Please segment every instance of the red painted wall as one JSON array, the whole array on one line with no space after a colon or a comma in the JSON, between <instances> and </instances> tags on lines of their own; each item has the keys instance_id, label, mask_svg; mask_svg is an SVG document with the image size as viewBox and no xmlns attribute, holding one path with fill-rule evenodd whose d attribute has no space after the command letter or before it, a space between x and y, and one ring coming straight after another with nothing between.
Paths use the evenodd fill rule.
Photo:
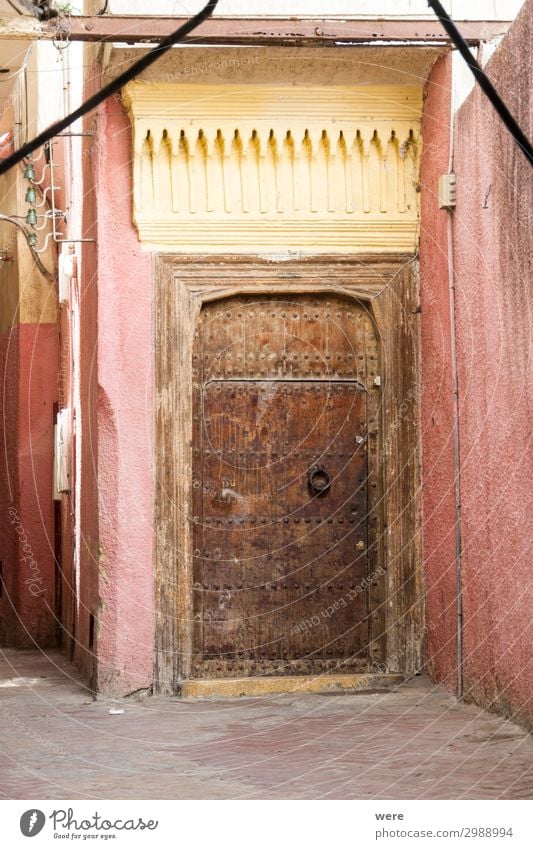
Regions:
<instances>
[{"instance_id":1,"label":"red painted wall","mask_svg":"<svg viewBox=\"0 0 533 849\"><path fill-rule=\"evenodd\" d=\"M0 601L0 639L2 644L25 648L54 646L57 640L57 626L55 602L54 513L52 498L54 407L57 391L58 334L56 324L16 324L0 336L0 366L2 378L2 450L0 456L0 483L2 495L0 514L0 558L3 575L3 592Z\"/></svg>"},{"instance_id":2,"label":"red painted wall","mask_svg":"<svg viewBox=\"0 0 533 849\"><path fill-rule=\"evenodd\" d=\"M16 611L18 604L18 537L14 528L14 515L11 511L18 508L19 481L18 446L19 390L19 366L18 333L14 328L10 328L0 335L0 357L2 384L2 443L0 455L0 496L2 500L0 507L0 560L2 564L2 596L0 600L0 645L8 645L16 643L15 629L17 620Z\"/></svg>"},{"instance_id":3,"label":"red painted wall","mask_svg":"<svg viewBox=\"0 0 533 849\"><path fill-rule=\"evenodd\" d=\"M90 501L95 483L88 480L85 495L82 490L84 525L90 525L94 533L94 519L88 515L90 508L98 513L98 553L84 556L88 569L96 572L92 600L96 621L96 656L95 684L102 693L126 694L152 685L154 652L153 497L152 485L153 407L152 254L141 251L131 220L132 199L131 126L120 102L112 97L97 114L97 134L90 157L93 187L86 212L86 234L97 238L96 255L85 251L82 296L89 299L82 306L82 392L87 410L83 465L97 466L98 482L97 500Z\"/></svg>"},{"instance_id":4,"label":"red painted wall","mask_svg":"<svg viewBox=\"0 0 533 849\"><path fill-rule=\"evenodd\" d=\"M28 253L15 227L4 223L3 228L9 259L0 263L0 404L2 419L0 438L0 560L3 580L0 595L0 645L24 648L55 646L58 638L58 624L56 616L56 570L54 544L55 529L53 490L54 404L57 399L58 334L54 323L55 303L53 288L43 282L35 266L27 266ZM18 205L21 188L16 169L2 177L2 212L12 214L22 212ZM0 132L11 132L15 119L13 102L5 103L0 118ZM44 254L45 265L51 266L51 256Z\"/></svg>"},{"instance_id":5,"label":"red painted wall","mask_svg":"<svg viewBox=\"0 0 533 849\"><path fill-rule=\"evenodd\" d=\"M423 561L426 595L426 655L428 670L433 677L453 689L456 683L456 592L454 520L455 516L453 431L447 236L447 212L438 208L438 179L449 167L451 91L451 55L440 58L433 68L426 86L422 129L423 147L420 178L421 190L420 280L421 326L421 397L422 527Z\"/></svg>"},{"instance_id":6,"label":"red painted wall","mask_svg":"<svg viewBox=\"0 0 533 849\"><path fill-rule=\"evenodd\" d=\"M454 227L455 266L457 289L457 326L460 396L460 411L465 657L464 664L465 696L533 725L533 579L530 548L533 535L533 459L531 439L533 400L531 361L532 231L533 188L531 169L480 90L476 89L457 114L455 166L458 188ZM485 69L530 137L533 133L530 93L532 88L532 2L528 2Z\"/></svg>"}]
</instances>

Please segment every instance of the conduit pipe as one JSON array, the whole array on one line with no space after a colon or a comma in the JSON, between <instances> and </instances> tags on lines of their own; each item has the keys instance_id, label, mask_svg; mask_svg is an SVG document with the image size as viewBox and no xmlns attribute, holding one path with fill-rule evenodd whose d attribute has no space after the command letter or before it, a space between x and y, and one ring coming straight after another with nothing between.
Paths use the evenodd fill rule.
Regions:
<instances>
[{"instance_id":1,"label":"conduit pipe","mask_svg":"<svg viewBox=\"0 0 533 849\"><path fill-rule=\"evenodd\" d=\"M464 692L463 677L463 595L462 562L461 495L460 421L456 326L456 294L453 231L453 209L448 208L446 212L447 218L447 264L449 303L451 378L453 458L454 468L454 521L456 600L456 686L458 699L462 700ZM453 173L454 166L455 120L455 87L454 58L452 54L450 122L448 174Z\"/></svg>"}]
</instances>

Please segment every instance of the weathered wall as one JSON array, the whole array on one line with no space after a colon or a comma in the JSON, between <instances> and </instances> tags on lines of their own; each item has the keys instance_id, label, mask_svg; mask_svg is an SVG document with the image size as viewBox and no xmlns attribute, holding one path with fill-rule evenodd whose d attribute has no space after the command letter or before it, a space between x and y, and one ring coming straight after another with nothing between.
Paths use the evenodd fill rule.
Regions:
<instances>
[{"instance_id":1,"label":"weathered wall","mask_svg":"<svg viewBox=\"0 0 533 849\"><path fill-rule=\"evenodd\" d=\"M1 469L2 492L0 557L5 585L2 601L2 643L26 648L35 645L43 647L54 645L56 641L54 533L54 516L52 494L54 401L56 388L55 369L57 362L57 330L54 324L19 324L2 334L0 350L5 409Z\"/></svg>"},{"instance_id":2,"label":"weathered wall","mask_svg":"<svg viewBox=\"0 0 533 849\"><path fill-rule=\"evenodd\" d=\"M58 335L55 320L56 301L54 286L45 280L35 268L25 241L12 224L2 224L2 235L10 258L0 264L0 364L2 421L0 463L0 561L2 569L2 591L0 595L0 642L5 645L46 647L55 644L57 628L55 602L54 512L52 494L54 407L57 394ZM0 183L0 197L6 214L19 214L24 208L23 202L25 187L15 172L10 172ZM45 256L45 262L50 267L50 256Z\"/></svg>"},{"instance_id":3,"label":"weathered wall","mask_svg":"<svg viewBox=\"0 0 533 849\"><path fill-rule=\"evenodd\" d=\"M348 18L352 17L397 16L429 18L432 14L423 0L361 0L256 0L252 3L247 0L220 0L216 10L216 16L234 16L253 17L286 16L339 17ZM449 0L447 7L454 18L461 20L480 17L485 18L507 19L517 11L521 4L522 0L457 0ZM109 0L109 11L113 14L146 14L146 6L143 0ZM151 7L151 14L171 15L176 13L176 0L157 0ZM180 4L180 14L187 15L196 13L205 6L204 0L190 0Z\"/></svg>"},{"instance_id":4,"label":"weathered wall","mask_svg":"<svg viewBox=\"0 0 533 849\"><path fill-rule=\"evenodd\" d=\"M457 115L455 166L458 184L457 208L454 217L455 270L457 290L457 337L459 370L464 603L464 677L466 697L533 725L533 657L531 650L533 635L533 581L529 548L533 533L533 512L531 430L533 387L531 377L531 300L533 187L530 167L480 90L476 88ZM533 132L530 94L533 80L531 63L533 24L530 0L485 69L531 139Z\"/></svg>"},{"instance_id":5,"label":"weathered wall","mask_svg":"<svg viewBox=\"0 0 533 849\"><path fill-rule=\"evenodd\" d=\"M447 238L447 212L438 206L438 178L448 170L450 137L451 55L440 59L433 68L426 85L422 134L424 141L421 162L420 303L421 309L421 404L423 552L426 599L426 655L429 672L438 680L453 688L456 674L456 581L455 577L453 420L452 399Z\"/></svg>"},{"instance_id":6,"label":"weathered wall","mask_svg":"<svg viewBox=\"0 0 533 849\"><path fill-rule=\"evenodd\" d=\"M89 299L82 314L82 371L87 412L84 457L88 492L82 495L82 525L94 527L94 512L97 508L99 549L82 553L82 567L97 573L92 591L87 587L88 605L93 603L96 620L95 650L97 657L95 684L100 691L124 694L152 685L154 652L153 633L154 617L152 448L153 406L152 259L150 253L142 253L131 220L131 127L121 103L111 98L98 114L96 139L91 154L95 190L91 202L95 216L92 228L86 220L86 234L97 238L95 263L87 251L83 289ZM98 490L96 494L87 466L98 470ZM98 344L95 335L95 317L98 329ZM98 499L91 502L91 491Z\"/></svg>"}]
</instances>

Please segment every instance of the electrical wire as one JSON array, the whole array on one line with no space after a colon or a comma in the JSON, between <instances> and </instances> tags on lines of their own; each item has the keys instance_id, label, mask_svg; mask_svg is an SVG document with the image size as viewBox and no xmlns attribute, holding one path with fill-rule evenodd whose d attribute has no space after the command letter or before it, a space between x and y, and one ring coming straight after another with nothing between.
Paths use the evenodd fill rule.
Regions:
<instances>
[{"instance_id":1,"label":"electrical wire","mask_svg":"<svg viewBox=\"0 0 533 849\"><path fill-rule=\"evenodd\" d=\"M22 15L24 14L21 9L16 6L12 1L13 0L7 0L8 4L20 15Z\"/></svg>"},{"instance_id":2,"label":"electrical wire","mask_svg":"<svg viewBox=\"0 0 533 849\"><path fill-rule=\"evenodd\" d=\"M0 214L0 221L4 221L13 224L21 230L25 237L33 259L40 271L50 282L54 282L57 276L52 272L48 271L42 262L40 258L28 240L29 233L22 223L21 223L15 219L19 216L12 216Z\"/></svg>"},{"instance_id":3,"label":"electrical wire","mask_svg":"<svg viewBox=\"0 0 533 849\"><path fill-rule=\"evenodd\" d=\"M219 0L210 0L203 9L175 31L160 42L158 46L135 62L125 71L89 98L74 111L50 126L5 159L0 162L0 175L5 173L22 160L44 144L62 132L69 126L81 117L94 109L151 65L167 52L171 47L195 29L205 20L213 14Z\"/></svg>"},{"instance_id":4,"label":"electrical wire","mask_svg":"<svg viewBox=\"0 0 533 849\"><path fill-rule=\"evenodd\" d=\"M32 50L32 46L30 46L27 53L23 64L13 72L6 75L3 71L0 80L2 84L16 78L16 77L22 73L27 67L29 56Z\"/></svg>"},{"instance_id":5,"label":"electrical wire","mask_svg":"<svg viewBox=\"0 0 533 849\"><path fill-rule=\"evenodd\" d=\"M457 49L469 67L480 87L490 101L503 122L528 160L533 166L533 146L490 80L472 54L467 44L457 27L441 4L438 0L427 0L428 4L435 14Z\"/></svg>"}]
</instances>

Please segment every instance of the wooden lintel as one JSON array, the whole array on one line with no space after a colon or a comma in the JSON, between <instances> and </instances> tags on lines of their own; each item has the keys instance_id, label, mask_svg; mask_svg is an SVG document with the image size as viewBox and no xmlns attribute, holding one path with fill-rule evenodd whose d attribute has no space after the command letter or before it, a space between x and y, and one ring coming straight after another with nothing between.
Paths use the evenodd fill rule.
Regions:
<instances>
[{"instance_id":1,"label":"wooden lintel","mask_svg":"<svg viewBox=\"0 0 533 849\"><path fill-rule=\"evenodd\" d=\"M206 21L185 39L183 43L203 45L228 45L329 46L383 43L392 45L408 42L446 44L450 40L438 21L426 20L317 20L230 18L213 18ZM183 17L113 16L73 16L41 23L29 16L1 15L0 20L0 40L33 40L67 38L72 41L126 43L124 44L156 43L171 33L188 19ZM498 21L468 21L458 25L468 43L475 44L505 33L510 22Z\"/></svg>"}]
</instances>

